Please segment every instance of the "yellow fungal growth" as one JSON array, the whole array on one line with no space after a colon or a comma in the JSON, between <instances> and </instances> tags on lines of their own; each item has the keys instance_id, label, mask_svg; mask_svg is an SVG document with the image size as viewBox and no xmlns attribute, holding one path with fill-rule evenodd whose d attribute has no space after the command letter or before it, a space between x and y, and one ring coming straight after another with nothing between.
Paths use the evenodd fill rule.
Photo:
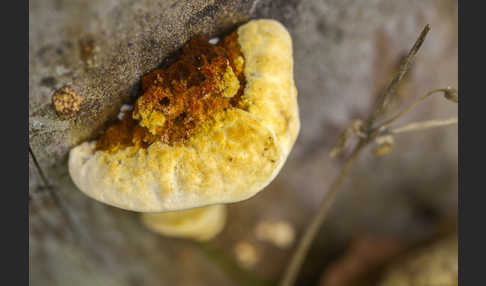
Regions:
<instances>
[{"instance_id":1,"label":"yellow fungal growth","mask_svg":"<svg viewBox=\"0 0 486 286\"><path fill-rule=\"evenodd\" d=\"M121 121L109 126L102 137L95 141L83 143L71 150L69 157L69 170L72 180L80 190L92 198L107 204L132 211L156 213L178 211L193 213L190 209L240 201L250 198L266 187L276 177L286 160L296 140L300 127L296 88L293 77L292 42L289 34L283 25L273 20L254 20L243 25L220 41L217 45L211 45L202 35L193 39L182 49L181 57L164 69L155 70L142 78L143 93L137 100L132 111L126 114ZM165 215L144 215L144 222L164 220ZM178 216L172 212L168 217Z\"/></svg>"},{"instance_id":2,"label":"yellow fungal growth","mask_svg":"<svg viewBox=\"0 0 486 286\"><path fill-rule=\"evenodd\" d=\"M227 210L225 205L212 205L209 206L180 211L160 213L146 213L142 214L142 222L152 231L168 236L186 238L191 238L200 241L206 241L211 239L221 232L224 226L226 219L226 214Z\"/></svg>"}]
</instances>

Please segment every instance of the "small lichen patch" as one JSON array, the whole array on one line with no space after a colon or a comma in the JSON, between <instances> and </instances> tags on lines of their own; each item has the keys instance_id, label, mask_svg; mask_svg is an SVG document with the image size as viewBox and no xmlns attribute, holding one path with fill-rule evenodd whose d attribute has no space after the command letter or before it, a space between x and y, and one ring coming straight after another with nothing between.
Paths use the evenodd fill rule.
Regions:
<instances>
[{"instance_id":1,"label":"small lichen patch","mask_svg":"<svg viewBox=\"0 0 486 286\"><path fill-rule=\"evenodd\" d=\"M81 105L84 99L76 93L71 87L65 86L55 91L52 97L52 103L57 114L60 118L65 119L69 118L75 115L80 109Z\"/></svg>"}]
</instances>

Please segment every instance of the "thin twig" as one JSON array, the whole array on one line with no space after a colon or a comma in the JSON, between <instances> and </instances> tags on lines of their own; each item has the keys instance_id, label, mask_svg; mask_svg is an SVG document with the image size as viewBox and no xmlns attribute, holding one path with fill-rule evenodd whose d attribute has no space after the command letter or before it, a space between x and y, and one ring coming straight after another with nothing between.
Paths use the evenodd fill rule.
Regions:
<instances>
[{"instance_id":1,"label":"thin twig","mask_svg":"<svg viewBox=\"0 0 486 286\"><path fill-rule=\"evenodd\" d=\"M29 142L29 153L33 161L34 165L38 172L44 185L44 190L46 190L54 203L57 207L57 209L61 215L61 219L67 224L67 228L71 230L73 240L78 243L82 247L84 247L88 250L93 254L99 257L99 255L92 246L91 244L85 244L81 238L83 234L76 225L76 224L69 214L68 210L62 202L61 204L61 200L57 194L54 190L54 185L50 184L33 151ZM93 272L93 266L89 263L84 263L70 252L68 250L67 254L72 258L77 259L80 265L85 266L87 265L86 271ZM43 220L41 215L40 221L45 224L43 227L47 227L51 226L51 222L44 219ZM99 279L95 279L97 285L106 285L106 283L102 283ZM30 193L29 195L29 202L30 200ZM119 282L118 285L122 285Z\"/></svg>"},{"instance_id":2,"label":"thin twig","mask_svg":"<svg viewBox=\"0 0 486 286\"><path fill-rule=\"evenodd\" d=\"M34 164L44 184L44 187L48 189L51 186L46 177L35 156L31 148L30 143L29 145L29 154L30 154Z\"/></svg>"},{"instance_id":3,"label":"thin twig","mask_svg":"<svg viewBox=\"0 0 486 286\"><path fill-rule=\"evenodd\" d=\"M413 103L393 117L381 124L380 123L378 128L385 128L411 110L417 105L432 95L437 93L442 92L446 93L449 90L447 89L441 88L443 89L437 89L430 91L426 94L424 96L420 97L413 102Z\"/></svg>"},{"instance_id":4,"label":"thin twig","mask_svg":"<svg viewBox=\"0 0 486 286\"><path fill-rule=\"evenodd\" d=\"M362 138L366 138L368 136L367 135L363 133L363 122L360 120L354 120L341 134L339 137L338 142L335 147L331 150L330 157L333 158L341 154L343 150L344 150L348 141L348 139L354 135L356 135Z\"/></svg>"},{"instance_id":5,"label":"thin twig","mask_svg":"<svg viewBox=\"0 0 486 286\"><path fill-rule=\"evenodd\" d=\"M405 59L401 63L399 72L393 79L382 96L378 99L373 111L367 121L365 130L367 137L361 138L351 154L346 161L339 174L326 194L311 222L307 227L292 256L289 264L280 283L281 286L289 286L293 285L295 281L312 242L325 219L329 210L333 203L336 195L354 163L364 148L375 138L379 135L379 130L372 128L375 121L386 109L390 100L396 93L397 87L409 69L426 36L430 30L430 26L426 25Z\"/></svg>"},{"instance_id":6,"label":"thin twig","mask_svg":"<svg viewBox=\"0 0 486 286\"><path fill-rule=\"evenodd\" d=\"M79 231L75 226L75 224L70 217L69 213L67 209L61 201L61 200L55 191L53 185L50 184L38 161L29 143L29 153L40 176L44 184L44 191L45 189L56 206L57 206L62 218L66 220L68 226L74 234L74 239L79 239L80 235ZM30 199L30 193L29 196Z\"/></svg>"},{"instance_id":7,"label":"thin twig","mask_svg":"<svg viewBox=\"0 0 486 286\"><path fill-rule=\"evenodd\" d=\"M430 30L430 26L427 24L424 28L416 41L406 57L402 62L398 73L392 80L386 89L385 93L379 98L376 103L373 111L370 116L368 120L368 128L371 128L374 122L384 111L387 107L390 100L396 93L396 89L403 78L410 68L417 53L424 41L427 35Z\"/></svg>"},{"instance_id":8,"label":"thin twig","mask_svg":"<svg viewBox=\"0 0 486 286\"><path fill-rule=\"evenodd\" d=\"M369 142L365 139L361 139L357 146L355 148L350 156L346 161L338 176L333 183L322 202L317 212L314 216L311 222L306 229L300 241L298 246L291 259L291 261L285 273L284 279L282 280L280 285L285 286L293 285L296 279L300 269L313 240L325 219L330 208L335 200L336 195L341 185L348 174L351 168L363 149Z\"/></svg>"},{"instance_id":9,"label":"thin twig","mask_svg":"<svg viewBox=\"0 0 486 286\"><path fill-rule=\"evenodd\" d=\"M404 126L395 128L390 130L389 132L393 134L395 134L407 132L424 130L432 128L444 126L453 125L458 123L458 119L457 117L453 117L453 118L438 120L432 120L416 122L408 124Z\"/></svg>"}]
</instances>

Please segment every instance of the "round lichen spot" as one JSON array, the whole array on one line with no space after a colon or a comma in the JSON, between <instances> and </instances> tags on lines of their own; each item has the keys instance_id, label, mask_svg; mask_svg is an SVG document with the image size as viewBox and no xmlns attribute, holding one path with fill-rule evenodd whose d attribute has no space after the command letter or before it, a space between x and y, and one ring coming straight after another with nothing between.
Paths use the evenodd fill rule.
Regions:
<instances>
[{"instance_id":1,"label":"round lichen spot","mask_svg":"<svg viewBox=\"0 0 486 286\"><path fill-rule=\"evenodd\" d=\"M80 109L81 105L84 99L76 93L71 87L65 86L55 91L52 97L52 103L57 114L60 118L65 119L69 118L75 115Z\"/></svg>"}]
</instances>

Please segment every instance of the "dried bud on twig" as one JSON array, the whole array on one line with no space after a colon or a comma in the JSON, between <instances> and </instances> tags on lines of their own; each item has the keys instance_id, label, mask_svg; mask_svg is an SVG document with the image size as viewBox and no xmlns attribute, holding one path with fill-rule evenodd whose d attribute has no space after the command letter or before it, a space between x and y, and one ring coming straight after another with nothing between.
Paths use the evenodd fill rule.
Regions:
<instances>
[{"instance_id":1,"label":"dried bud on twig","mask_svg":"<svg viewBox=\"0 0 486 286\"><path fill-rule=\"evenodd\" d=\"M447 99L456 103L458 103L458 93L457 89L449 87L446 89L444 89L444 97Z\"/></svg>"},{"instance_id":2,"label":"dried bud on twig","mask_svg":"<svg viewBox=\"0 0 486 286\"><path fill-rule=\"evenodd\" d=\"M394 144L394 140L393 136L389 135L384 135L386 136L380 136L375 139L375 142L379 145L373 149L372 150L373 153L378 156L381 156L389 154L392 150Z\"/></svg>"},{"instance_id":3,"label":"dried bud on twig","mask_svg":"<svg viewBox=\"0 0 486 286\"><path fill-rule=\"evenodd\" d=\"M343 131L339 137L338 142L334 148L332 150L329 157L333 158L337 156L343 152L344 150L348 141L348 139L354 135L357 135L361 137L366 136L364 132L363 131L363 125L364 127L362 120L356 119L358 120L353 120L351 124Z\"/></svg>"}]
</instances>

